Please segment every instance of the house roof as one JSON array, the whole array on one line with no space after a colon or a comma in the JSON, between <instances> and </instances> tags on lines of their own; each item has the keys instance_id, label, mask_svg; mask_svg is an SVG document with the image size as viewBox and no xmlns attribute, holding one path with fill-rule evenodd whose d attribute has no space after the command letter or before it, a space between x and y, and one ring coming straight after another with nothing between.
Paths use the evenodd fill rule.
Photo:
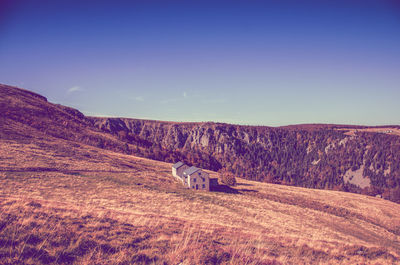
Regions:
<instances>
[{"instance_id":1,"label":"house roof","mask_svg":"<svg viewBox=\"0 0 400 265\"><path fill-rule=\"evenodd\" d=\"M180 167L184 165L186 165L182 162L180 161L178 162L173 165L172 164L172 168L178 169Z\"/></svg>"},{"instance_id":2,"label":"house roof","mask_svg":"<svg viewBox=\"0 0 400 265\"><path fill-rule=\"evenodd\" d=\"M183 175L189 176L194 173L200 170L202 170L196 167L193 166L187 169L183 172Z\"/></svg>"}]
</instances>

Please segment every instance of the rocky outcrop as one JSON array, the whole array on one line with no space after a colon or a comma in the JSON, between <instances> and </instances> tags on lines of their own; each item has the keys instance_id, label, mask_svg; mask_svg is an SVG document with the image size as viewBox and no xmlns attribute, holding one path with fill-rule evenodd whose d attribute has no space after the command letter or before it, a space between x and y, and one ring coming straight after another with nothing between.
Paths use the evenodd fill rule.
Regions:
<instances>
[{"instance_id":1,"label":"rocky outcrop","mask_svg":"<svg viewBox=\"0 0 400 265\"><path fill-rule=\"evenodd\" d=\"M215 170L223 167L242 177L256 180L290 184L305 187L338 189L345 190L360 190L364 187L359 187L343 180L347 171L363 169L363 177L368 178L373 186L378 189L386 187L387 178L398 178L400 171L400 151L399 147L400 137L388 135L369 133L360 133L355 136L347 136L345 130L336 130L335 126L315 126L311 128L292 127L276 128L257 126L244 126L216 123L178 123L132 119L110 118L90 118L95 126L112 134L117 134L122 131L126 133L149 142L152 146L178 153L185 158L187 162L203 167L214 165L216 168L208 168ZM200 154L204 157L215 159L215 163L205 164L204 160L191 160L190 153ZM397 150L396 152L387 152L383 146ZM396 165L397 171L393 170L392 165ZM381 158L378 162L378 153ZM162 156L156 159L163 160Z\"/></svg>"}]
</instances>

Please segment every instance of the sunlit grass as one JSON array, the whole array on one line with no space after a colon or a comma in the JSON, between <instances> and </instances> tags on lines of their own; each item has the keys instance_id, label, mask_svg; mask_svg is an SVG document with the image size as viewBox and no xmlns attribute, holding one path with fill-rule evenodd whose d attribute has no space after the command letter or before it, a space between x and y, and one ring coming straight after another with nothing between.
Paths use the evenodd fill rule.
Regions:
<instances>
[{"instance_id":1,"label":"sunlit grass","mask_svg":"<svg viewBox=\"0 0 400 265\"><path fill-rule=\"evenodd\" d=\"M170 164L115 153L83 145L72 145L66 141L55 140L51 143L38 141L24 144L11 141L1 141L0 204L0 263L26 263L127 264L131 263L154 264L206 264L307 264L312 263L335 264L389 264L397 262L400 255L400 205L377 198L335 191L317 190L254 182L239 179L234 193L214 192L196 192L182 187L170 174Z\"/></svg>"}]
</instances>

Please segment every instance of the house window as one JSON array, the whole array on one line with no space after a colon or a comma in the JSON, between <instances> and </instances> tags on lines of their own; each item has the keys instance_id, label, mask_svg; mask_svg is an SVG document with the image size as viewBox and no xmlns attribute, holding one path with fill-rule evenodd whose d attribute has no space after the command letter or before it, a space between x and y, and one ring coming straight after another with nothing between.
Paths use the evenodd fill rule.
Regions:
<instances>
[{"instance_id":1,"label":"house window","mask_svg":"<svg viewBox=\"0 0 400 265\"><path fill-rule=\"evenodd\" d=\"M195 179L194 177L193 182L196 182L196 178Z\"/></svg>"},{"instance_id":2,"label":"house window","mask_svg":"<svg viewBox=\"0 0 400 265\"><path fill-rule=\"evenodd\" d=\"M205 182L205 178L202 178L203 182Z\"/></svg>"},{"instance_id":3,"label":"house window","mask_svg":"<svg viewBox=\"0 0 400 265\"><path fill-rule=\"evenodd\" d=\"M202 188L205 189L205 184L202 184Z\"/></svg>"}]
</instances>

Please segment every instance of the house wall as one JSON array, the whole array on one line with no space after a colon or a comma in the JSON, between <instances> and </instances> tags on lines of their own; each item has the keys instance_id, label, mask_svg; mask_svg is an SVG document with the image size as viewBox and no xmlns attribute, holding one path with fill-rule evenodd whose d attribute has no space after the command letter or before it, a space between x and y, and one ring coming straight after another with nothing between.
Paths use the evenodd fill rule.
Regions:
<instances>
[{"instance_id":1,"label":"house wall","mask_svg":"<svg viewBox=\"0 0 400 265\"><path fill-rule=\"evenodd\" d=\"M209 181L210 189L215 186L218 186L218 178L209 178Z\"/></svg>"},{"instance_id":2,"label":"house wall","mask_svg":"<svg viewBox=\"0 0 400 265\"><path fill-rule=\"evenodd\" d=\"M189 188L196 189L196 184L198 190L205 190L209 191L210 190L209 181L209 174L201 170L199 170L188 177L188 184ZM204 178L204 182L203 180Z\"/></svg>"},{"instance_id":3,"label":"house wall","mask_svg":"<svg viewBox=\"0 0 400 265\"><path fill-rule=\"evenodd\" d=\"M175 177L177 177L177 169L173 167L172 168L172 175Z\"/></svg>"},{"instance_id":4,"label":"house wall","mask_svg":"<svg viewBox=\"0 0 400 265\"><path fill-rule=\"evenodd\" d=\"M190 167L188 165L184 165L180 167L177 169L177 174L182 180L183 178L183 172Z\"/></svg>"},{"instance_id":5,"label":"house wall","mask_svg":"<svg viewBox=\"0 0 400 265\"><path fill-rule=\"evenodd\" d=\"M176 169L177 168L172 168L172 176L177 177L178 177L182 178L183 174L183 170L184 171L190 167L186 165L182 165L184 166L179 167Z\"/></svg>"},{"instance_id":6,"label":"house wall","mask_svg":"<svg viewBox=\"0 0 400 265\"><path fill-rule=\"evenodd\" d=\"M190 167L186 165L184 165L178 168L179 169L172 168L172 175L177 178L182 180L184 179L183 174L184 171L188 168Z\"/></svg>"}]
</instances>

